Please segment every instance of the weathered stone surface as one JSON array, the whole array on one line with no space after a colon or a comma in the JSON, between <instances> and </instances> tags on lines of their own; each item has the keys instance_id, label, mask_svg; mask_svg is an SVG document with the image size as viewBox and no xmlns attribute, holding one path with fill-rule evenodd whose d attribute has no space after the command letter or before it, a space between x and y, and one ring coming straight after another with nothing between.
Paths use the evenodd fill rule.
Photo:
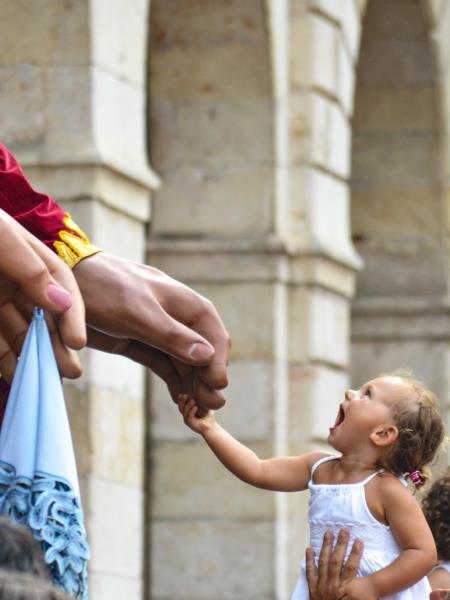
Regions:
<instances>
[{"instance_id":1,"label":"weathered stone surface","mask_svg":"<svg viewBox=\"0 0 450 600\"><path fill-rule=\"evenodd\" d=\"M152 480L152 520L203 519L207 521L220 519L269 520L274 517L275 507L275 498L271 492L255 488L242 482L223 467L202 439L198 439L192 431L191 438L187 443L157 443L152 448L153 475ZM271 443L261 443L248 445L261 459L273 456L273 448ZM223 423L220 412L218 419Z\"/></svg>"},{"instance_id":2,"label":"weathered stone surface","mask_svg":"<svg viewBox=\"0 0 450 600\"><path fill-rule=\"evenodd\" d=\"M8 49L0 54L0 64L25 63L45 66L51 63L62 64L86 64L89 54L90 43L88 22L89 18L89 3L85 0L61 2L57 0L39 0L32 2L25 0L19 0L13 3L2 3L0 10L0 32L3 48Z\"/></svg>"},{"instance_id":3,"label":"weathered stone surface","mask_svg":"<svg viewBox=\"0 0 450 600\"><path fill-rule=\"evenodd\" d=\"M309 361L319 361L338 366L346 366L348 359L347 341L349 330L349 324L348 305L345 299L335 294L319 289L297 287L290 291L289 308L289 320L291 332L295 331L297 335L291 335L289 342L289 355L291 360L300 362Z\"/></svg>"},{"instance_id":4,"label":"weathered stone surface","mask_svg":"<svg viewBox=\"0 0 450 600\"><path fill-rule=\"evenodd\" d=\"M113 73L116 78L127 80L137 87L143 88L145 84L145 60L147 49L147 42L148 12L150 3L146 0L136 0L131 4L118 0L111 0L106 4L100 0L90 0L91 20L91 36L93 62L101 69Z\"/></svg>"},{"instance_id":5,"label":"weathered stone surface","mask_svg":"<svg viewBox=\"0 0 450 600\"><path fill-rule=\"evenodd\" d=\"M186 234L199 236L204 235L230 238L252 236L269 232L273 222L273 172L270 168L257 166L237 167L222 170L199 168L188 168L180 169L165 178L164 183L155 200L154 217L151 229L159 234L169 233L177 235Z\"/></svg>"},{"instance_id":6,"label":"weathered stone surface","mask_svg":"<svg viewBox=\"0 0 450 600\"><path fill-rule=\"evenodd\" d=\"M238 45L250 46L259 44L266 39L264 7L260 0L247 0L243 3L238 0L231 0L225 3L206 0L199 0L184 2L176 0L154 0L151 7L152 27L152 48L156 50L177 46L188 48L192 46L210 47Z\"/></svg>"},{"instance_id":7,"label":"weathered stone surface","mask_svg":"<svg viewBox=\"0 0 450 600\"><path fill-rule=\"evenodd\" d=\"M274 385L272 364L268 361L243 360L239 361L231 360L229 367L229 387L223 391L227 401L225 407L218 412L218 417L225 428L229 429L238 438L247 442L263 441L270 438L273 424L273 413L272 398ZM188 441L193 439L191 432L183 423L176 407L170 398L165 384L158 378L152 375L151 382L152 440L161 440Z\"/></svg>"},{"instance_id":8,"label":"weathered stone surface","mask_svg":"<svg viewBox=\"0 0 450 600\"><path fill-rule=\"evenodd\" d=\"M407 86L394 87L387 85L374 88L360 85L357 90L357 101L354 119L354 127L356 132L373 133L392 133L405 131L414 132L429 132L438 130L438 108L439 100L436 87L432 85L417 86L412 89Z\"/></svg>"},{"instance_id":9,"label":"weathered stone surface","mask_svg":"<svg viewBox=\"0 0 450 600\"><path fill-rule=\"evenodd\" d=\"M159 600L173 599L182 600L245 600L256 597L265 600L273 599L273 555L274 533L272 524L264 521L215 521L211 524L195 520L187 521L155 522L152 526L153 567L151 576L152 586L152 598Z\"/></svg>"},{"instance_id":10,"label":"weathered stone surface","mask_svg":"<svg viewBox=\"0 0 450 600\"><path fill-rule=\"evenodd\" d=\"M143 585L141 581L135 578L118 576L100 573L91 573L89 579L89 588L90 596L95 599L100 598L104 598L110 600L139 600L142 598L142 589Z\"/></svg>"},{"instance_id":11,"label":"weathered stone surface","mask_svg":"<svg viewBox=\"0 0 450 600\"><path fill-rule=\"evenodd\" d=\"M142 491L137 488L113 483L90 475L89 480L89 492L87 518L92 557L90 563L91 572L109 576L134 578L137 584L142 574L142 546L140 542L143 527L142 512Z\"/></svg>"},{"instance_id":12,"label":"weathered stone surface","mask_svg":"<svg viewBox=\"0 0 450 600\"><path fill-rule=\"evenodd\" d=\"M343 371L324 366L316 365L312 366L292 365L290 369L290 437L299 444L304 443L309 444L313 441L320 440L325 441L329 432L329 428L335 421L339 405L343 400L345 391L348 387L348 375Z\"/></svg>"},{"instance_id":13,"label":"weathered stone surface","mask_svg":"<svg viewBox=\"0 0 450 600\"><path fill-rule=\"evenodd\" d=\"M224 169L244 164L266 164L272 160L271 131L271 100L224 102L219 102L206 99L198 100L180 103L158 101L153 103L152 120L152 163L161 175L182 167L209 168ZM257 134L260 140L258 144L253 143ZM176 140L176 143L169 143L169 140Z\"/></svg>"},{"instance_id":14,"label":"weathered stone surface","mask_svg":"<svg viewBox=\"0 0 450 600\"><path fill-rule=\"evenodd\" d=\"M369 134L360 134L355 137L353 143L353 184L356 188L373 186L374 187L393 188L403 187L421 189L440 183L441 177L439 166L439 138L434 132L412 133L399 132L394 135L381 133Z\"/></svg>"},{"instance_id":15,"label":"weathered stone surface","mask_svg":"<svg viewBox=\"0 0 450 600\"><path fill-rule=\"evenodd\" d=\"M237 102L257 100L269 97L271 92L268 68L268 48L255 46L219 46L215 45L207 50L201 46L191 47L176 46L154 54L151 63L151 76L154 82L152 92L153 98L168 101L183 102L208 100L218 102Z\"/></svg>"},{"instance_id":16,"label":"weathered stone surface","mask_svg":"<svg viewBox=\"0 0 450 600\"><path fill-rule=\"evenodd\" d=\"M345 42L354 61L356 62L358 54L361 26L357 7L354 0L341 0L338 5L332 0L310 0L309 5L313 8L319 10L335 21L339 23L342 28Z\"/></svg>"}]
</instances>

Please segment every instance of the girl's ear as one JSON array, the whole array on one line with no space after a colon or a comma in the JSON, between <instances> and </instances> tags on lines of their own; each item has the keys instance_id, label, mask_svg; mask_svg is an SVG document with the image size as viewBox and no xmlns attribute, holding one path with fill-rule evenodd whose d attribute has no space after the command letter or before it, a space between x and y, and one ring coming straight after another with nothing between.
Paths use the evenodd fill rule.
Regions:
<instances>
[{"instance_id":1,"label":"girl's ear","mask_svg":"<svg viewBox=\"0 0 450 600\"><path fill-rule=\"evenodd\" d=\"M399 432L397 427L392 424L377 427L370 435L370 439L376 446L381 447L386 447L391 445L395 443L398 437Z\"/></svg>"}]
</instances>

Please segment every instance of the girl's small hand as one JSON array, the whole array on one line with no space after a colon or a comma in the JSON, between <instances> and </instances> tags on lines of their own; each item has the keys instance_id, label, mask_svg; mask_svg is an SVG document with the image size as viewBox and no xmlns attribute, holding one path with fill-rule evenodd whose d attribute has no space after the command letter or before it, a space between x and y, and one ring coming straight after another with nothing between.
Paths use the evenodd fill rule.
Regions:
<instances>
[{"instance_id":1,"label":"girl's small hand","mask_svg":"<svg viewBox=\"0 0 450 600\"><path fill-rule=\"evenodd\" d=\"M347 583L342 586L341 591L340 600L378 600L379 596L373 586L370 577L365 577L361 578L356 578Z\"/></svg>"},{"instance_id":2,"label":"girl's small hand","mask_svg":"<svg viewBox=\"0 0 450 600\"><path fill-rule=\"evenodd\" d=\"M185 394L180 394L178 397L178 405L180 413L183 415L184 423L196 433L202 434L213 425L216 423L213 411L209 410L205 414L203 410L200 413L200 408L192 398Z\"/></svg>"}]
</instances>

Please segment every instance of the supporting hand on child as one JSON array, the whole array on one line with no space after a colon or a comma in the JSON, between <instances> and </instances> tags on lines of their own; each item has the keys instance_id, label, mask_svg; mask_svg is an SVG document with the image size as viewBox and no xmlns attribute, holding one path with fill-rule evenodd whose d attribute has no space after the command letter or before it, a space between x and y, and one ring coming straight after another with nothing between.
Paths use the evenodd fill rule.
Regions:
<instances>
[{"instance_id":1,"label":"supporting hand on child","mask_svg":"<svg viewBox=\"0 0 450 600\"><path fill-rule=\"evenodd\" d=\"M314 551L308 547L306 554L306 573L310 596L310 600L339 600L343 599L344 586L355 580L356 575L363 552L363 544L362 540L356 540L353 545L348 560L344 562L349 540L349 530L341 529L339 534L337 542L333 550L333 543L334 537L331 531L325 533L318 563L318 569L316 569Z\"/></svg>"}]
</instances>

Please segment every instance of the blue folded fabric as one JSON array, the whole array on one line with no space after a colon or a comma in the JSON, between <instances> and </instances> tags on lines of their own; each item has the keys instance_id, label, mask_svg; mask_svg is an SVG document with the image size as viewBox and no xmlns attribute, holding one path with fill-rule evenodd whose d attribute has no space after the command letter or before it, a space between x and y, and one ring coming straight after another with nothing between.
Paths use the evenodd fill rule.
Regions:
<instances>
[{"instance_id":1,"label":"blue folded fabric","mask_svg":"<svg viewBox=\"0 0 450 600\"><path fill-rule=\"evenodd\" d=\"M35 309L34 316L27 333L12 385L0 434L0 512L9 515L13 521L28 527L41 544L54 581L73 597L87 600L87 564L89 552L80 498L78 479L72 441L61 382L50 338L42 309Z\"/></svg>"}]
</instances>

